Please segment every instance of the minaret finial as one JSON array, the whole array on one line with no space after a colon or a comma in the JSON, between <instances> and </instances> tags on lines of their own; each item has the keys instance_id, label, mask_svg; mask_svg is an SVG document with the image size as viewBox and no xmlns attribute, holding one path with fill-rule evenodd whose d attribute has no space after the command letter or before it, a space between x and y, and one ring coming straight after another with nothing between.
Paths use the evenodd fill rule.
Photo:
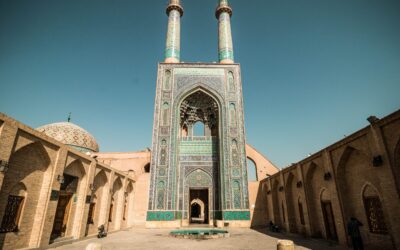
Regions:
<instances>
[{"instance_id":1,"label":"minaret finial","mask_svg":"<svg viewBox=\"0 0 400 250\"><path fill-rule=\"evenodd\" d=\"M168 27L166 43L165 54L165 63L180 63L180 19L184 12L179 0L170 0L166 10L168 17L169 15L168 23Z\"/></svg>"},{"instance_id":2,"label":"minaret finial","mask_svg":"<svg viewBox=\"0 0 400 250\"><path fill-rule=\"evenodd\" d=\"M229 5L228 0L219 0L219 4L216 10L216 16L219 21L219 62L223 64L229 64L234 63L234 59L233 46L231 30L230 18L232 15L232 10Z\"/></svg>"},{"instance_id":3,"label":"minaret finial","mask_svg":"<svg viewBox=\"0 0 400 250\"><path fill-rule=\"evenodd\" d=\"M69 112L67 120L67 122L70 122L71 120L71 112Z\"/></svg>"}]
</instances>

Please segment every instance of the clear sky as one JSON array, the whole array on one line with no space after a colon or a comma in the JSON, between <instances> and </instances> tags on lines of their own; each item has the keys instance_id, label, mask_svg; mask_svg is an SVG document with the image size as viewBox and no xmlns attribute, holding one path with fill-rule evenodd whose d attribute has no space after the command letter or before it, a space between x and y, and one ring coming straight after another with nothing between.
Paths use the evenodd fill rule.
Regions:
<instances>
[{"instance_id":1,"label":"clear sky","mask_svg":"<svg viewBox=\"0 0 400 250\"><path fill-rule=\"evenodd\" d=\"M291 0L230 0L234 11L232 26L236 61L241 63L244 94L247 141L281 168L302 159L367 125L366 118L370 115L381 117L400 109L400 1L396 0ZM72 121L89 131L96 137L102 151L135 151L151 146L151 138L157 63L163 59L167 18L165 12L166 0L91 0L0 0L0 110L20 121L33 127L66 120L68 112L72 112ZM217 21L214 15L217 0L185 0L184 4L185 12L182 21L181 60L188 62L217 62Z\"/></svg>"}]
</instances>

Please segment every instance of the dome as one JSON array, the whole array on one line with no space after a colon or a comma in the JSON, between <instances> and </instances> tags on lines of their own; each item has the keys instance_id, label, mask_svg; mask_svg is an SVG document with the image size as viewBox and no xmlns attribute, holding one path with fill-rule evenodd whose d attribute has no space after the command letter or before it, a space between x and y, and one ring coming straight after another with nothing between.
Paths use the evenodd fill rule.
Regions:
<instances>
[{"instance_id":1,"label":"dome","mask_svg":"<svg viewBox=\"0 0 400 250\"><path fill-rule=\"evenodd\" d=\"M73 147L78 150L82 152L99 152L99 147L94 137L90 133L78 126L70 122L60 122L58 123L54 123L42 126L36 129L37 130L65 144Z\"/></svg>"}]
</instances>

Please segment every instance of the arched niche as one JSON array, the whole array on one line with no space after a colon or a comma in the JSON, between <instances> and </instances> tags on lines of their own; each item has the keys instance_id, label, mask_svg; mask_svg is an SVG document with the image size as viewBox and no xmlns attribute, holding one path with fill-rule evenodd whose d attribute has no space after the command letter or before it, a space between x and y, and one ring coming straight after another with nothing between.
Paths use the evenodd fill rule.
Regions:
<instances>
[{"instance_id":1,"label":"arched niche","mask_svg":"<svg viewBox=\"0 0 400 250\"><path fill-rule=\"evenodd\" d=\"M351 217L355 217L364 224L368 224L365 214L365 209L363 209L362 202L363 197L360 191L363 187L365 183L370 183L375 186L378 179L371 172L375 170L371 163L371 157L364 152L354 147L348 146L344 150L337 166L337 174L336 178L338 183L337 184L343 206L344 218L345 221L349 221ZM369 231L367 227L360 228L362 234L369 234Z\"/></svg>"},{"instance_id":2,"label":"arched niche","mask_svg":"<svg viewBox=\"0 0 400 250\"><path fill-rule=\"evenodd\" d=\"M388 234L388 229L385 218L383 210L383 206L381 200L378 190L369 183L364 186L362 194L363 203L365 211L366 218L368 223L369 231L375 234L384 234L382 235Z\"/></svg>"},{"instance_id":3,"label":"arched niche","mask_svg":"<svg viewBox=\"0 0 400 250\"><path fill-rule=\"evenodd\" d=\"M313 237L319 238L323 237L324 227L323 217L320 200L320 190L325 188L324 173L323 165L319 165L315 162L311 162L307 167L304 184L306 191L307 198L308 202L307 204L310 216L314 216L314 219L310 219L311 229L311 233Z\"/></svg>"},{"instance_id":4,"label":"arched niche","mask_svg":"<svg viewBox=\"0 0 400 250\"><path fill-rule=\"evenodd\" d=\"M393 170L395 179L396 180L396 184L398 192L400 192L400 137L394 151L394 166Z\"/></svg>"},{"instance_id":5,"label":"arched niche","mask_svg":"<svg viewBox=\"0 0 400 250\"><path fill-rule=\"evenodd\" d=\"M197 122L202 122L198 124L199 126L204 125L204 136L218 136L219 122L219 105L213 97L207 93L201 90L198 90L185 97L181 103L179 108L180 112L180 125L181 135L194 136L194 127Z\"/></svg>"},{"instance_id":6,"label":"arched niche","mask_svg":"<svg viewBox=\"0 0 400 250\"><path fill-rule=\"evenodd\" d=\"M111 202L109 212L109 230L117 230L120 228L122 217L122 212L124 200L124 192L123 185L121 177L117 176L114 181L113 183L111 197Z\"/></svg>"},{"instance_id":7,"label":"arched niche","mask_svg":"<svg viewBox=\"0 0 400 250\"><path fill-rule=\"evenodd\" d=\"M29 216L22 212L18 220L18 235L11 233L1 234L5 237L1 238L0 244L12 244L16 248L25 248L30 247L30 238L37 236L32 232L34 228L36 229L38 225L34 224L35 218L42 216L38 208L39 201L44 202L41 198L40 194L50 185L51 171L51 161L47 149L40 141L25 145L11 154L9 161L9 170L5 173L0 193L0 201L1 221L5 221L4 217L9 215L15 207L7 207L13 196L22 195L21 203L19 207L25 211L30 211ZM10 228L2 228L1 231L6 232L14 229ZM22 234L24 237L16 237Z\"/></svg>"},{"instance_id":8,"label":"arched niche","mask_svg":"<svg viewBox=\"0 0 400 250\"><path fill-rule=\"evenodd\" d=\"M337 241L338 239L336 228L336 224L335 215L332 205L331 199L331 195L329 189L323 187L320 193L320 201L323 218L324 226L325 238L329 240L332 240Z\"/></svg>"},{"instance_id":9,"label":"arched niche","mask_svg":"<svg viewBox=\"0 0 400 250\"><path fill-rule=\"evenodd\" d=\"M287 211L288 216L289 228L290 232L297 233L299 230L299 226L297 222L298 215L298 211L296 211L296 205L297 189L296 185L297 181L297 177L291 172L289 172L288 177L287 175L285 194L286 195Z\"/></svg>"},{"instance_id":10,"label":"arched niche","mask_svg":"<svg viewBox=\"0 0 400 250\"><path fill-rule=\"evenodd\" d=\"M144 166L143 171L144 169L144 173L150 173L150 163L148 163Z\"/></svg>"},{"instance_id":11,"label":"arched niche","mask_svg":"<svg viewBox=\"0 0 400 250\"><path fill-rule=\"evenodd\" d=\"M108 176L105 170L101 169L95 176L93 182L92 187L93 189L92 194L91 205L90 203L91 208L90 212L92 218L89 218L89 224L86 235L91 235L97 232L97 228L105 223L106 215L108 211L107 205L108 201L109 185Z\"/></svg>"},{"instance_id":12,"label":"arched niche","mask_svg":"<svg viewBox=\"0 0 400 250\"><path fill-rule=\"evenodd\" d=\"M86 183L86 172L81 160L77 159L72 162L64 169L58 197L57 205L54 216L53 226L51 234L51 242L58 238L78 235L78 226L81 218L80 211L84 209L86 196L84 183Z\"/></svg>"},{"instance_id":13,"label":"arched niche","mask_svg":"<svg viewBox=\"0 0 400 250\"><path fill-rule=\"evenodd\" d=\"M282 228L283 226L283 221L281 215L281 210L280 206L281 206L280 202L279 191L280 184L278 180L276 179L274 179L272 185L272 192L271 190L272 196L273 209L274 221L272 222Z\"/></svg>"},{"instance_id":14,"label":"arched niche","mask_svg":"<svg viewBox=\"0 0 400 250\"><path fill-rule=\"evenodd\" d=\"M125 227L128 226L129 226L129 221L132 216L133 211L134 193L133 191L134 189L132 181L128 181L128 182L125 193L124 194L124 200L123 217L123 221L125 221Z\"/></svg>"},{"instance_id":15,"label":"arched niche","mask_svg":"<svg viewBox=\"0 0 400 250\"><path fill-rule=\"evenodd\" d=\"M258 181L257 169L257 165L256 164L250 157L247 157L247 161L248 177L248 181Z\"/></svg>"}]
</instances>

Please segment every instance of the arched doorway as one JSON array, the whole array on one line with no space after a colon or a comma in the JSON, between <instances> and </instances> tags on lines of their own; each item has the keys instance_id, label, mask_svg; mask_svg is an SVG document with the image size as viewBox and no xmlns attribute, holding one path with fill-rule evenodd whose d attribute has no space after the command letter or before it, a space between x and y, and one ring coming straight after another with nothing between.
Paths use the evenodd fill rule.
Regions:
<instances>
[{"instance_id":1,"label":"arched doorway","mask_svg":"<svg viewBox=\"0 0 400 250\"><path fill-rule=\"evenodd\" d=\"M58 195L58 200L54 219L52 233L51 232L50 242L52 242L58 238L60 238L68 236L72 236L76 231L78 227L73 227L81 222L75 220L75 214L79 209L79 205L77 201L79 195L83 195L82 181L85 176L85 170L81 161L79 160L75 160L64 169L63 177L59 176L59 181L61 182L60 189Z\"/></svg>"},{"instance_id":2,"label":"arched doorway","mask_svg":"<svg viewBox=\"0 0 400 250\"><path fill-rule=\"evenodd\" d=\"M181 180L181 185L185 187L183 191L183 196L180 201L183 216L184 223L211 223L214 218L214 211L220 210L219 189L219 121L220 113L218 104L215 98L204 90L200 89L193 92L183 99L179 107L179 132L177 133L179 142L179 167L183 172Z\"/></svg>"},{"instance_id":3,"label":"arched doorway","mask_svg":"<svg viewBox=\"0 0 400 250\"><path fill-rule=\"evenodd\" d=\"M329 191L327 189L323 189L321 193L321 207L323 215L325 228L325 233L326 239L331 240L337 241L338 239L335 223L335 219L332 207L331 199Z\"/></svg>"},{"instance_id":4,"label":"arched doorway","mask_svg":"<svg viewBox=\"0 0 400 250\"><path fill-rule=\"evenodd\" d=\"M190 201L191 199L189 212L190 216L190 223L204 224L208 224L208 213L209 215L208 206L208 189L191 189L190 192Z\"/></svg>"},{"instance_id":5,"label":"arched doorway","mask_svg":"<svg viewBox=\"0 0 400 250\"><path fill-rule=\"evenodd\" d=\"M105 170L99 170L94 179L92 186L93 189L92 194L87 224L86 235L92 235L97 233L97 229L100 225L104 225L106 217L108 211L106 207L107 207L107 201L109 189L108 178Z\"/></svg>"}]
</instances>

